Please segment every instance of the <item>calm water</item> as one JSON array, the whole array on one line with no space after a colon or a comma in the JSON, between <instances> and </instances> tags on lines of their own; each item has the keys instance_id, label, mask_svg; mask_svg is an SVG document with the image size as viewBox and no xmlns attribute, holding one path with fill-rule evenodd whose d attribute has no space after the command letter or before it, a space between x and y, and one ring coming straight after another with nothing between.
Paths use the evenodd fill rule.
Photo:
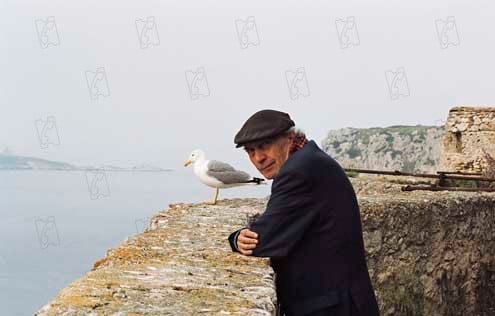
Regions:
<instances>
[{"instance_id":1,"label":"calm water","mask_svg":"<svg viewBox=\"0 0 495 316\"><path fill-rule=\"evenodd\" d=\"M183 170L157 173L147 172L108 172L104 174L88 174L82 171L67 172L59 171L0 171L0 315L31 315L41 307L55 297L58 292L72 281L88 272L96 260L105 256L106 250L121 243L129 236L141 232L150 216L174 202L198 202L213 199L214 190L199 183L189 168ZM266 197L270 192L270 184L254 187L243 187L221 190L219 198L248 197Z\"/></svg>"}]
</instances>

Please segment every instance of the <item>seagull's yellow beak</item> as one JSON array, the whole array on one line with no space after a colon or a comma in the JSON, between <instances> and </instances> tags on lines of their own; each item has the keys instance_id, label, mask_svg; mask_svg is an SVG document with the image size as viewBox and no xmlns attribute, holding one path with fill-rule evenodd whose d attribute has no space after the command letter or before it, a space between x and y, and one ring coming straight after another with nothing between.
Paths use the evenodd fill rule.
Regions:
<instances>
[{"instance_id":1,"label":"seagull's yellow beak","mask_svg":"<svg viewBox=\"0 0 495 316\"><path fill-rule=\"evenodd\" d=\"M187 160L184 164L184 167L188 167L187 166L192 163L192 161L191 160Z\"/></svg>"}]
</instances>

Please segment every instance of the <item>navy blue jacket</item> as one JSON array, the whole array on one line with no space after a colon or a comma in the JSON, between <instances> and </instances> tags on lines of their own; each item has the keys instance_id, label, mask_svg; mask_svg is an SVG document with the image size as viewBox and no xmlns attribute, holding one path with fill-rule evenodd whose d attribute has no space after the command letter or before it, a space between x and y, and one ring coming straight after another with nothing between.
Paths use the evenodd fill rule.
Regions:
<instances>
[{"instance_id":1,"label":"navy blue jacket","mask_svg":"<svg viewBox=\"0 0 495 316\"><path fill-rule=\"evenodd\" d=\"M278 301L286 315L339 315L379 316L377 303L368 272L365 256L359 207L354 190L345 172L337 162L321 149L312 139L301 149L291 154L273 180L270 198L265 211L250 225L250 229L258 234L258 243L252 255L258 257L270 257L270 261L276 275L275 281ZM236 239L240 230L232 233L228 238L233 251L237 251Z\"/></svg>"}]
</instances>

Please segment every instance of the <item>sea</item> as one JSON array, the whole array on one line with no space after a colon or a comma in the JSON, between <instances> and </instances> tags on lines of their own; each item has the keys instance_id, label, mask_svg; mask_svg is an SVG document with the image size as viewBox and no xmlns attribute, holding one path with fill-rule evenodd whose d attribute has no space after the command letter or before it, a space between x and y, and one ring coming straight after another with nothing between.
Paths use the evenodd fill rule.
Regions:
<instances>
[{"instance_id":1,"label":"sea","mask_svg":"<svg viewBox=\"0 0 495 316\"><path fill-rule=\"evenodd\" d=\"M91 270L94 262L106 255L106 251L122 243L130 236L143 232L151 216L162 210L166 210L171 203L194 203L213 200L214 189L201 184L189 167L179 170L155 172L151 171L106 171L0 170L0 315L19 316L32 315L56 296L59 291ZM238 187L220 190L219 199L230 198L265 197L270 194L270 182L266 185Z\"/></svg>"}]
</instances>

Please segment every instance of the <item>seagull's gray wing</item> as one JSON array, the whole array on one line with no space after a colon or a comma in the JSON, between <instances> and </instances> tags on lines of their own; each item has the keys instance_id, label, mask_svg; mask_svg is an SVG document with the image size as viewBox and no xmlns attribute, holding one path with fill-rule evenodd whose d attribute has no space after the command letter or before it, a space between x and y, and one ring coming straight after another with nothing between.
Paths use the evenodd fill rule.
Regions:
<instances>
[{"instance_id":1,"label":"seagull's gray wing","mask_svg":"<svg viewBox=\"0 0 495 316\"><path fill-rule=\"evenodd\" d=\"M210 160L207 165L208 170L207 171L207 175L215 178L225 184L243 183L250 180L251 176L247 173L242 171L237 170L228 164L220 161L214 160Z\"/></svg>"}]
</instances>

